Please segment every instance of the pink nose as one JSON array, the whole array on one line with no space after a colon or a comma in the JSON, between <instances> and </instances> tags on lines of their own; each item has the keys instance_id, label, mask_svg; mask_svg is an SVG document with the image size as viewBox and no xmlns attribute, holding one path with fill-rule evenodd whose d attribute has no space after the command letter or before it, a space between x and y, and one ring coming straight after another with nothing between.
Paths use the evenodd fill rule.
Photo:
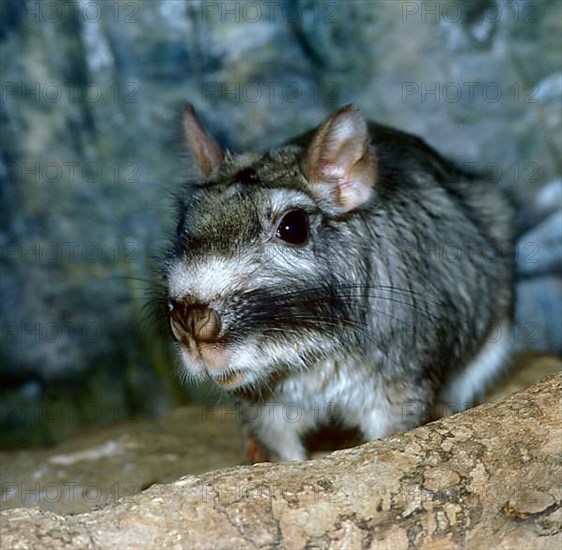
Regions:
<instances>
[{"instance_id":1,"label":"pink nose","mask_svg":"<svg viewBox=\"0 0 562 550\"><path fill-rule=\"evenodd\" d=\"M221 328L220 317L213 309L203 305L189 305L187 306L175 305L170 313L170 324L172 332L177 340L186 343L191 339L195 340L198 343L212 343L216 341L220 333Z\"/></svg>"}]
</instances>

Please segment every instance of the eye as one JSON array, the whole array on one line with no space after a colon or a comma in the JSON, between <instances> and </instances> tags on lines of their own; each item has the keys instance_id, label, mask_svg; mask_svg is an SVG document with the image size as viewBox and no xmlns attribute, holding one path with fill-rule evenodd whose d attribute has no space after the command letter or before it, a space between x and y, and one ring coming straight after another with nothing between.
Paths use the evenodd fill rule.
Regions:
<instances>
[{"instance_id":1,"label":"eye","mask_svg":"<svg viewBox=\"0 0 562 550\"><path fill-rule=\"evenodd\" d=\"M279 224L276 231L276 237L285 242L295 245L302 245L308 240L309 232L308 218L306 213L301 210L293 210L284 215Z\"/></svg>"}]
</instances>

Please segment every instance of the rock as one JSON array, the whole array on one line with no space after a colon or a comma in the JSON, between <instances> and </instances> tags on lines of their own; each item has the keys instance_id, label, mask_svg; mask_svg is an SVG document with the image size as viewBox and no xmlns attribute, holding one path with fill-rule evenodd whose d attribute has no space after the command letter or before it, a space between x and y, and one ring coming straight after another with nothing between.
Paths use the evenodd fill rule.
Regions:
<instances>
[{"instance_id":1,"label":"rock","mask_svg":"<svg viewBox=\"0 0 562 550\"><path fill-rule=\"evenodd\" d=\"M361 547L396 548L556 548L562 543L561 426L560 405L562 374L551 377L507 399L484 405L413 430L303 463L267 464L232 468L184 478L166 485L154 485L141 493L123 499L100 510L77 515L62 515L35 509L16 509L0 512L0 534L3 548L60 548L245 548L282 547L357 548Z\"/></svg>"},{"instance_id":2,"label":"rock","mask_svg":"<svg viewBox=\"0 0 562 550\"><path fill-rule=\"evenodd\" d=\"M550 274L555 274L562 278L562 208L550 215L535 227L524 234L518 239L516 253L516 269L518 277L522 279Z\"/></svg>"},{"instance_id":3,"label":"rock","mask_svg":"<svg viewBox=\"0 0 562 550\"><path fill-rule=\"evenodd\" d=\"M518 281L516 285L515 320L513 331L513 345L516 350L531 350L542 351L547 350L551 353L562 355L562 299L558 299L562 294L562 276L551 275Z\"/></svg>"},{"instance_id":4,"label":"rock","mask_svg":"<svg viewBox=\"0 0 562 550\"><path fill-rule=\"evenodd\" d=\"M534 227L554 213L562 211L562 179L558 178L548 183L539 191L531 202L517 212L517 224L521 232L525 232Z\"/></svg>"},{"instance_id":5,"label":"rock","mask_svg":"<svg viewBox=\"0 0 562 550\"><path fill-rule=\"evenodd\" d=\"M127 421L113 427L93 430L89 433L72 439L52 449L0 453L1 500L0 509L27 506L38 506L43 510L61 513L78 513L92 510L117 499L135 494L155 483L167 483L187 474L195 474L239 464L241 459L242 440L233 409L226 405L203 404L198 406L178 409L155 421Z\"/></svg>"},{"instance_id":6,"label":"rock","mask_svg":"<svg viewBox=\"0 0 562 550\"><path fill-rule=\"evenodd\" d=\"M516 350L533 349L539 351L562 354L562 210L557 203L562 192L549 186L540 195L536 203L535 214L552 210L551 214L531 229L519 237L516 250L516 295L515 305L514 346Z\"/></svg>"}]
</instances>

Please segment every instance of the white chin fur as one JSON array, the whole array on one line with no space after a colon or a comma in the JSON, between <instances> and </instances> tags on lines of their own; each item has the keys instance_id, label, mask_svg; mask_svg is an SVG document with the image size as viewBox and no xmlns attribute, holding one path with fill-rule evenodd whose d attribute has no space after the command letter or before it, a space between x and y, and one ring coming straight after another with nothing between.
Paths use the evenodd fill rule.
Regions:
<instances>
[{"instance_id":1,"label":"white chin fur","mask_svg":"<svg viewBox=\"0 0 562 550\"><path fill-rule=\"evenodd\" d=\"M275 371L275 365L281 363L291 366L294 371L304 371L307 365L300 356L297 349L271 343L266 346L259 346L257 342L248 341L231 347L229 353L231 360L227 366L222 372L226 374L241 371L245 374L238 387L254 385L267 381L268 377ZM208 376L212 379L220 378L220 374L215 372L211 373L205 368L203 363L192 357L182 346L178 346L186 378L200 380ZM263 351L264 347L267 351Z\"/></svg>"}]
</instances>

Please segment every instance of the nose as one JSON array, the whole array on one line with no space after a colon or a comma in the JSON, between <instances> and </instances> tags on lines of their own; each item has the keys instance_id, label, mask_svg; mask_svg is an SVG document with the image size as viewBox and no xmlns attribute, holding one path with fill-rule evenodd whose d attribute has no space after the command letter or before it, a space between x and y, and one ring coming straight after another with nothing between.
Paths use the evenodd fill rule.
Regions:
<instances>
[{"instance_id":1,"label":"nose","mask_svg":"<svg viewBox=\"0 0 562 550\"><path fill-rule=\"evenodd\" d=\"M198 304L186 304L171 303L170 322L171 329L176 339L183 342L192 339L199 343L211 343L216 341L220 333L221 327L220 317L216 311L206 305Z\"/></svg>"}]
</instances>

